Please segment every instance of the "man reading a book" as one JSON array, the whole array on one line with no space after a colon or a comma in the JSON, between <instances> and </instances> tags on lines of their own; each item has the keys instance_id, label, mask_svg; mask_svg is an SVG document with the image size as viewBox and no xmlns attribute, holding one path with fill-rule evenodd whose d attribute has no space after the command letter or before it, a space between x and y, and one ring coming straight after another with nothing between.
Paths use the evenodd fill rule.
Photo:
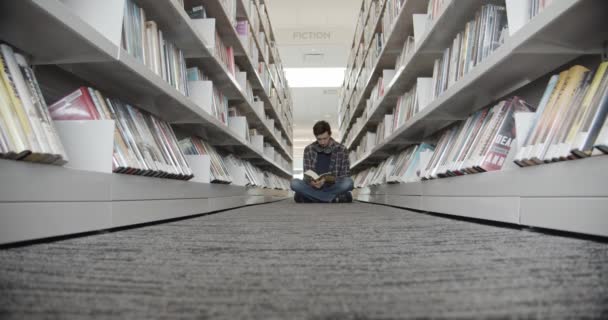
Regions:
<instances>
[{"instance_id":1,"label":"man reading a book","mask_svg":"<svg viewBox=\"0 0 608 320\"><path fill-rule=\"evenodd\" d=\"M350 164L348 154L346 147L334 140L331 136L331 129L329 124L325 121L318 121L312 129L317 141L307 146L304 151L304 180L294 179L291 184L291 188L295 193L295 202L315 202L320 203L343 202L352 202L352 196L350 192L353 188L354 183L350 175Z\"/></svg>"}]
</instances>

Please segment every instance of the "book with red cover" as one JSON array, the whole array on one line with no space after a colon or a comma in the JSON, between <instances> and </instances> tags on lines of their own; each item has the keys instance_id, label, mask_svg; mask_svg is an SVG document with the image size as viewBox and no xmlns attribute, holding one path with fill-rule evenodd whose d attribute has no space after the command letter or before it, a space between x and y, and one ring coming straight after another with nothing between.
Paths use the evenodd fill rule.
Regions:
<instances>
[{"instance_id":1,"label":"book with red cover","mask_svg":"<svg viewBox=\"0 0 608 320\"><path fill-rule=\"evenodd\" d=\"M509 106L505 117L498 127L496 132L493 134L492 141L487 152L486 152L481 165L476 168L484 172L501 170L508 155L512 147L513 142L516 137L515 126L515 121L514 114L520 112L530 112L530 108L527 107L526 103L517 97L514 97L508 102Z\"/></svg>"},{"instance_id":2,"label":"book with red cover","mask_svg":"<svg viewBox=\"0 0 608 320\"><path fill-rule=\"evenodd\" d=\"M92 99L86 87L80 87L80 88L55 103L49 107L49 112L53 120L99 120L100 117Z\"/></svg>"}]
</instances>

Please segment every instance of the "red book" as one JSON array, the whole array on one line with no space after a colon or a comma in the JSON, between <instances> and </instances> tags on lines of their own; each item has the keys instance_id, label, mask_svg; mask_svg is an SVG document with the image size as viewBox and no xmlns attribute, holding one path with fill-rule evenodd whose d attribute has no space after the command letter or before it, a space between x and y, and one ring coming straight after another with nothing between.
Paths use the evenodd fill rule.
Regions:
<instances>
[{"instance_id":1,"label":"red book","mask_svg":"<svg viewBox=\"0 0 608 320\"><path fill-rule=\"evenodd\" d=\"M49 107L49 112L53 120L99 120L100 117L92 99L86 87L80 87L80 88L55 103Z\"/></svg>"},{"instance_id":2,"label":"red book","mask_svg":"<svg viewBox=\"0 0 608 320\"><path fill-rule=\"evenodd\" d=\"M517 97L513 97L508 103L510 104L504 117L492 139L493 139L479 169L486 172L491 171L496 171L501 170L510 151L515 138L516 138L514 114L518 112L531 112L524 102Z\"/></svg>"}]
</instances>

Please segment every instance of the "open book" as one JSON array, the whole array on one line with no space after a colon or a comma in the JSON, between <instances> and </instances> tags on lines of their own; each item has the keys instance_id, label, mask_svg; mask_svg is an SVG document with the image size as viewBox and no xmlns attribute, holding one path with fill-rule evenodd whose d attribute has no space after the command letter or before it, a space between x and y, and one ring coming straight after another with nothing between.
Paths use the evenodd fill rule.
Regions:
<instances>
[{"instance_id":1,"label":"open book","mask_svg":"<svg viewBox=\"0 0 608 320\"><path fill-rule=\"evenodd\" d=\"M320 175L315 172L311 170L307 170L304 174L305 178L309 179L307 180L317 181L324 178L326 183L334 183L336 178L333 174L332 172L329 172L321 174Z\"/></svg>"}]
</instances>

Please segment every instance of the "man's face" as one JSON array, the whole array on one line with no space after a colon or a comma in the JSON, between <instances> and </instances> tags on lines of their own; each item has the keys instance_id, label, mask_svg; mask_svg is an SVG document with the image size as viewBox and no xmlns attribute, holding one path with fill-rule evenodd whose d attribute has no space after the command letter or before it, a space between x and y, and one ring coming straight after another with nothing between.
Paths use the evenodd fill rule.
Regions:
<instances>
[{"instance_id":1,"label":"man's face","mask_svg":"<svg viewBox=\"0 0 608 320\"><path fill-rule=\"evenodd\" d=\"M328 132L326 132L324 133L316 136L317 141L320 146L325 147L329 144L331 136Z\"/></svg>"}]
</instances>

